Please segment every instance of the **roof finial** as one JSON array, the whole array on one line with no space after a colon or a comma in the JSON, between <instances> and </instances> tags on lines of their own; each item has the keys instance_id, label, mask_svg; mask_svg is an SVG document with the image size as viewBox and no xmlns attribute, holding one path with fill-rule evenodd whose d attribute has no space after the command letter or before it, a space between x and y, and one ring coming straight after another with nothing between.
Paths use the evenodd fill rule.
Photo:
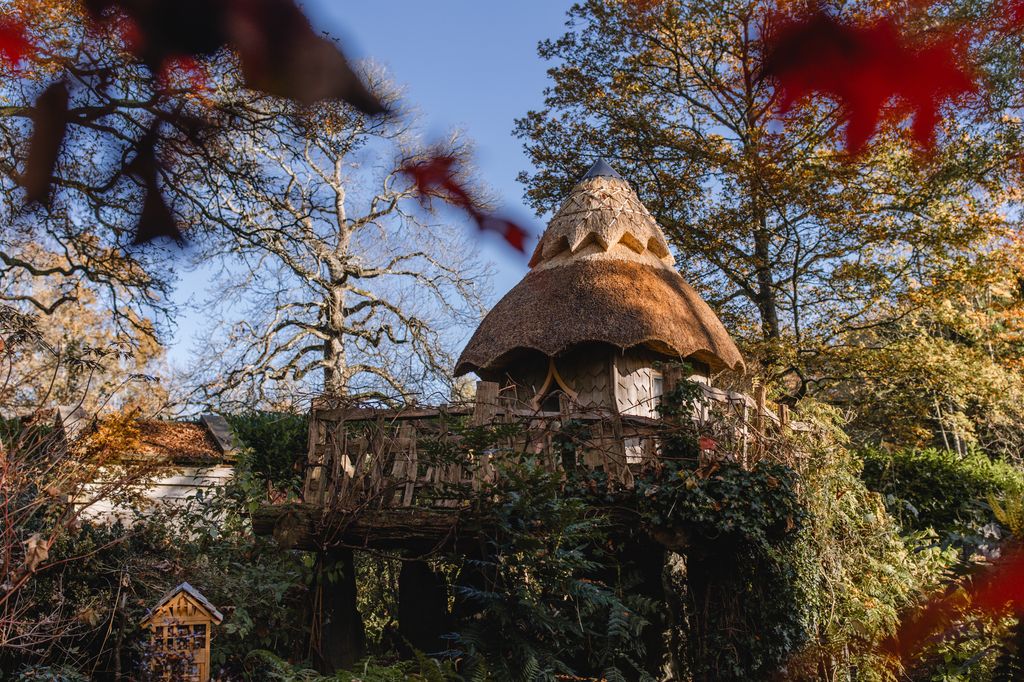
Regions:
<instances>
[{"instance_id":1,"label":"roof finial","mask_svg":"<svg viewBox=\"0 0 1024 682\"><path fill-rule=\"evenodd\" d=\"M622 179L620 175L602 158L599 158L581 179L588 179L601 176L606 177L610 177L618 179Z\"/></svg>"}]
</instances>

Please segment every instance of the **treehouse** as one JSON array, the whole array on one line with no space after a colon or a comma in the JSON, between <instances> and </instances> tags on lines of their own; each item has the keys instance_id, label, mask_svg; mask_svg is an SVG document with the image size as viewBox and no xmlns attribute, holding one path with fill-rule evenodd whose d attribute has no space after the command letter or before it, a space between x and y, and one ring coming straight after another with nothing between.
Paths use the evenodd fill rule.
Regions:
<instances>
[{"instance_id":1,"label":"treehouse","mask_svg":"<svg viewBox=\"0 0 1024 682\"><path fill-rule=\"evenodd\" d=\"M302 509L267 508L253 519L258 533L274 533L288 544L319 548L335 543L408 547L421 533L424 546L435 547L439 536L451 537L452 512L460 509L472 492L495 480L498 451L546 453L566 422L584 425L577 433L580 466L605 472L614 485L631 487L636 469L657 460L662 423L657 409L660 396L681 378L678 367L703 391L702 406L693 414L702 433L731 453L752 457L765 450L762 436L788 419L784 406L779 413L766 409L763 390L749 396L712 387L712 379L719 371L745 369L740 352L717 316L677 271L663 232L629 185L605 161L598 161L570 192L539 241L526 276L486 315L459 358L454 373L479 375L475 397L466 402L426 408L377 409L350 405L341 397L323 396L313 404ZM436 455L448 445L458 450L459 428L466 425L518 424L501 447L456 459ZM330 513L345 522L328 524Z\"/></svg>"},{"instance_id":2,"label":"treehouse","mask_svg":"<svg viewBox=\"0 0 1024 682\"><path fill-rule=\"evenodd\" d=\"M438 407L372 408L350 404L340 396L322 396L312 405L302 504L266 506L252 516L255 533L274 536L282 546L320 550L326 565L342 563L343 582L321 583L317 597L331 616L314 628L314 646L326 671L354 663L361 643L352 550L362 548L404 553L399 584L399 635L422 652L440 651L440 633L450 631L446 582L423 559L444 548L467 557L479 556L482 535L489 532L472 506L487 486L500 482L502 458L526 453L554 472L583 469L603 473L610 489L630 490L638 472L666 458L660 443L681 424L660 417L658 400L682 378L689 378L699 394L688 429L700 433L701 456L737 458L745 466L771 453L773 439L792 427L785 407L767 410L763 388L755 388L753 397L712 386L714 376L724 370L743 371L743 358L718 317L676 270L663 232L626 181L601 160L574 186L538 243L527 275L486 315L459 358L454 373L480 376L473 398ZM661 586L660 544L645 583L655 595ZM492 434L490 444L472 443L473 426ZM568 456L564 443L569 429L573 443ZM632 525L628 517L617 522L625 530ZM648 552L638 545L623 552Z\"/></svg>"},{"instance_id":3,"label":"treehouse","mask_svg":"<svg viewBox=\"0 0 1024 682\"><path fill-rule=\"evenodd\" d=\"M540 240L530 261L530 272L486 315L457 362L456 375L474 372L483 380L499 383L500 391L514 395L517 402L556 412L567 399L573 409L602 409L614 413L657 417L657 402L666 385L659 363L684 361L692 369L690 378L709 385L712 374L723 369L742 370L743 359L718 317L676 270L664 234L627 182L601 159L572 189Z\"/></svg>"}]
</instances>

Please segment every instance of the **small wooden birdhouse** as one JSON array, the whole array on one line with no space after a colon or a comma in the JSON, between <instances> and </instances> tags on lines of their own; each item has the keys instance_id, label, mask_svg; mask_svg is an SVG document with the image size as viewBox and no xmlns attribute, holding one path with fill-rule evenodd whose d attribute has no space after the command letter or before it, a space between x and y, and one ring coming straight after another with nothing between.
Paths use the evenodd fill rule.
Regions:
<instances>
[{"instance_id":1,"label":"small wooden birdhouse","mask_svg":"<svg viewBox=\"0 0 1024 682\"><path fill-rule=\"evenodd\" d=\"M148 664L155 680L186 680L190 682L207 682L210 678L210 638L212 626L222 622L223 616L201 593L187 582L183 582L165 594L141 622L142 627L149 630L149 647Z\"/></svg>"},{"instance_id":2,"label":"small wooden birdhouse","mask_svg":"<svg viewBox=\"0 0 1024 682\"><path fill-rule=\"evenodd\" d=\"M529 264L531 271L486 315L457 362L456 375L474 372L484 380L499 383L504 393L541 410L556 410L567 399L583 410L597 408L615 413L654 417L664 386L659 364L684 361L692 370L691 380L709 384L711 374L723 369L741 370L744 364L739 351L718 317L676 270L664 233L628 183L603 161L597 162L568 195L541 238Z\"/></svg>"}]
</instances>

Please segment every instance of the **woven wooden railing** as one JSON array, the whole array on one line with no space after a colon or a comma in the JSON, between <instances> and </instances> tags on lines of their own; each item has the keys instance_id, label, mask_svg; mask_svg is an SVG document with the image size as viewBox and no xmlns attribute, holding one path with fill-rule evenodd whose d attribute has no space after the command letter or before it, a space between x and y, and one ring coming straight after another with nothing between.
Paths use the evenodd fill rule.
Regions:
<instances>
[{"instance_id":1,"label":"woven wooden railing","mask_svg":"<svg viewBox=\"0 0 1024 682\"><path fill-rule=\"evenodd\" d=\"M478 382L475 400L470 404L431 408L379 409L332 404L330 398L317 401L311 412L304 494L306 503L340 509L390 508L415 506L441 508L462 506L477 490L496 479L495 457L532 453L553 470L572 465L605 472L612 484L631 487L635 472L661 459L660 442L673 427L660 420L605 411L575 409L565 400L557 413L528 409L501 396L496 383ZM734 459L748 465L779 452L779 442L786 432L806 430L805 424L791 421L784 405L774 410L767 409L762 390L751 396L701 385L703 395L687 428L698 435L707 456ZM466 427L493 427L489 445L477 451L466 432ZM553 447L556 439L572 441L573 462L562 461L565 448Z\"/></svg>"}]
</instances>

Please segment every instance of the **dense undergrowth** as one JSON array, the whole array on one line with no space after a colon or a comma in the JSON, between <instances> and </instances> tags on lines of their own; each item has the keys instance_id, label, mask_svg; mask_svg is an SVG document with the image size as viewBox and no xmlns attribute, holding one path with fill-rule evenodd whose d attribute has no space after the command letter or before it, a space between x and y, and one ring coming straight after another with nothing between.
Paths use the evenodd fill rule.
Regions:
<instances>
[{"instance_id":1,"label":"dense undergrowth","mask_svg":"<svg viewBox=\"0 0 1024 682\"><path fill-rule=\"evenodd\" d=\"M144 638L137 623L164 590L185 579L197 585L227 616L213 640L214 664L222 680L554 679L563 675L618 680L665 678L708 680L836 678L856 674L858 680L995 680L1013 621L963 613L951 636L934 640L919 657L897 661L880 653L879 644L894 632L903 616L1011 532L1007 518L1024 481L1017 467L974 453L965 457L937 450L851 451L834 410L807 404L800 417L816 426L812 432L778 441L776 455L746 468L724 453L701 452L698 433L680 427L664 439L663 462L639 471L633 489L616 488L604 474L577 467L580 424L567 423L556 453L565 470L554 470L535 455L510 452L500 459L499 484L480 492L475 509L489 520L480 555L437 554L431 560L453 583L451 650L434 660L400 646L395 634L397 556L365 555L356 564L370 656L352 669L327 678L312 671L309 632L314 557L253 536L245 513L270 497L295 495L294 445L302 423L293 419L278 433L281 416L259 416L235 428L247 443L236 482L213 498L200 498L173 514L151 514L132 527L82 524L52 549L54 553L89 557L39 574L23 599L40 621L74 622L35 651L4 652L3 669L20 671L14 679L111 679L138 669ZM499 429L467 429L461 448L491 447L509 434ZM694 396L684 388L665 399L666 420L688 413Z\"/></svg>"}]
</instances>

